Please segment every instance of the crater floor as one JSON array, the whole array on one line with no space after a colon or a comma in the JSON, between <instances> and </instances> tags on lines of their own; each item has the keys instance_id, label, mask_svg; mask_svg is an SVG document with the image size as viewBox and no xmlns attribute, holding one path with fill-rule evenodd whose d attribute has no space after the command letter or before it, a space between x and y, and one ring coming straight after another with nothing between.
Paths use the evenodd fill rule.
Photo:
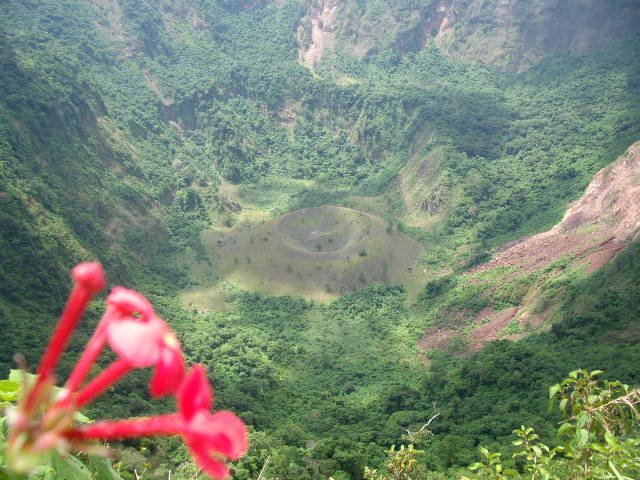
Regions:
<instances>
[{"instance_id":1,"label":"crater floor","mask_svg":"<svg viewBox=\"0 0 640 480\"><path fill-rule=\"evenodd\" d=\"M323 206L297 210L255 225L240 225L228 232L208 231L203 234L203 240L214 271L225 281L242 289L272 293L298 295L322 301L346 294L373 283L405 284L411 291L411 285L419 283L423 274L415 265L421 252L421 245L384 223L383 219L358 210L336 206Z\"/></svg>"}]
</instances>

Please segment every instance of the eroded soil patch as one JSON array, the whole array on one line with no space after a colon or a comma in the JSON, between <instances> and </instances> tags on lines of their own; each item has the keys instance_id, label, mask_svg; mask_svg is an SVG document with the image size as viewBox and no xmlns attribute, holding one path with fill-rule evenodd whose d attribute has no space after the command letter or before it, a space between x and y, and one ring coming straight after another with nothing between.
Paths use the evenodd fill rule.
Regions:
<instances>
[{"instance_id":1,"label":"eroded soil patch","mask_svg":"<svg viewBox=\"0 0 640 480\"><path fill-rule=\"evenodd\" d=\"M497 250L491 260L468 271L462 280L469 285L478 285L491 280L482 294L489 306L477 314L455 322L457 326L439 326L431 328L418 343L419 349L446 348L457 338L463 336L470 350L478 350L485 342L501 338L512 339L539 328L544 324L551 313L542 295L561 292L568 272L577 272L586 275L600 268L613 259L617 253L640 237L640 141L630 147L626 154L596 174L582 197L571 205L560 223L548 231L510 243ZM518 304L505 309L493 308L494 293L506 284L518 298ZM555 282L558 287L549 287Z\"/></svg>"}]
</instances>

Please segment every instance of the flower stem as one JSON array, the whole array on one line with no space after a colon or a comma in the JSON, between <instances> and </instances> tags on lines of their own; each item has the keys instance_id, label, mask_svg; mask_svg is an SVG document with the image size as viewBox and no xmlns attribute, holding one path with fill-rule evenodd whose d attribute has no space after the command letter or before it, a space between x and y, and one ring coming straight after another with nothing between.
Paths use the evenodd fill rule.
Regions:
<instances>
[{"instance_id":1,"label":"flower stem","mask_svg":"<svg viewBox=\"0 0 640 480\"><path fill-rule=\"evenodd\" d=\"M91 440L100 439L104 440L129 438L145 436L172 435L184 433L185 427L181 414L168 414L158 416L143 418L135 418L123 420L109 421L100 421L72 430L65 435L72 440Z\"/></svg>"},{"instance_id":2,"label":"flower stem","mask_svg":"<svg viewBox=\"0 0 640 480\"><path fill-rule=\"evenodd\" d=\"M52 373L55 368L60 356L73 332L78 322L82 316L91 298L93 293L80 285L76 285L73 289L66 307L56 328L44 354L37 373L43 378L47 378Z\"/></svg>"},{"instance_id":3,"label":"flower stem","mask_svg":"<svg viewBox=\"0 0 640 480\"><path fill-rule=\"evenodd\" d=\"M92 380L78 393L75 402L76 408L81 408L89 403L134 368L126 361L122 359L117 359L111 365Z\"/></svg>"},{"instance_id":4,"label":"flower stem","mask_svg":"<svg viewBox=\"0 0 640 480\"><path fill-rule=\"evenodd\" d=\"M68 395L72 395L79 387L87 376L96 360L100 354L106 341L105 328L106 324L104 316L87 344L87 345L65 385Z\"/></svg>"},{"instance_id":5,"label":"flower stem","mask_svg":"<svg viewBox=\"0 0 640 480\"><path fill-rule=\"evenodd\" d=\"M104 273L100 264L96 262L80 263L71 271L75 284L64 311L44 354L38 370L40 377L46 378L52 373L74 330L85 311L93 295L103 289L105 284Z\"/></svg>"},{"instance_id":6,"label":"flower stem","mask_svg":"<svg viewBox=\"0 0 640 480\"><path fill-rule=\"evenodd\" d=\"M105 282L104 273L101 265L96 262L80 263L71 271L75 284L68 301L43 356L37 371L38 377L26 400L25 411L30 412L34 409L44 384L51 379L60 357L77 325L84 313L93 295L104 288Z\"/></svg>"}]
</instances>

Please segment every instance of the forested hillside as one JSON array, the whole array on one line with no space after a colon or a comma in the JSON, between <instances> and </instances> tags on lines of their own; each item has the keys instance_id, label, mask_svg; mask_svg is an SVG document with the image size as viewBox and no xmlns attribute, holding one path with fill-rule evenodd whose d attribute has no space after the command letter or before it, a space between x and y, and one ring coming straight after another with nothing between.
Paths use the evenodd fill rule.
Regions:
<instances>
[{"instance_id":1,"label":"forested hillside","mask_svg":"<svg viewBox=\"0 0 640 480\"><path fill-rule=\"evenodd\" d=\"M236 478L284 478L363 478L365 466L380 467L406 430L418 428L438 412L419 462L437 478L459 478L477 457L479 444L503 449L514 429L525 423L552 437L558 418L547 409L546 390L576 368L605 370L607 377L638 385L640 298L638 211L640 116L640 6L637 1L388 1L68 0L0 1L0 327L4 331L0 362L5 377L19 351L35 366L70 288L68 269L81 260L100 260L111 286L121 284L142 291L179 335L189 361L205 363L216 387L216 406L234 410L251 426L252 448L236 468ZM189 478L188 455L173 439L121 444L122 477L148 463L147 478ZM149 402L142 375L134 375L87 412L94 416L142 415L169 409L168 403ZM61 366L66 374L104 307L99 299Z\"/></svg>"},{"instance_id":2,"label":"forested hillside","mask_svg":"<svg viewBox=\"0 0 640 480\"><path fill-rule=\"evenodd\" d=\"M615 0L605 3L594 0L582 1L538 0L461 0L386 1L324 0L316 2L308 2L308 9L298 29L301 57L310 66L321 62L326 52L330 54L333 49L360 58L380 56L391 62L399 62L404 54L420 51L430 44L435 44L453 58L479 63L489 64L511 71L521 71L531 67L550 55L569 52L580 53L602 49L609 45L611 41L637 31L638 14L637 3L632 0Z\"/></svg>"}]
</instances>

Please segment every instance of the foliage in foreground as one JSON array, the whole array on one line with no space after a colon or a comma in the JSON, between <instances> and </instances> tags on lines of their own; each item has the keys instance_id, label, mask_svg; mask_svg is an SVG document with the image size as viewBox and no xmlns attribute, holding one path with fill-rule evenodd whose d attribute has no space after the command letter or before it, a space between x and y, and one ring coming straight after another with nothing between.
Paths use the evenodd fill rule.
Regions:
<instances>
[{"instance_id":1,"label":"foliage in foreground","mask_svg":"<svg viewBox=\"0 0 640 480\"><path fill-rule=\"evenodd\" d=\"M474 476L462 476L460 480L487 479L575 480L602 479L632 480L640 477L640 427L638 407L640 403L640 389L631 387L618 381L605 381L601 383L595 378L603 372L596 370L591 372L581 369L570 372L568 377L561 383L551 386L549 395L552 407L557 401L564 418L555 434L560 444L553 446L544 444L534 429L523 425L512 432L516 438L512 443L516 448L510 459L502 452L492 452L484 446L480 446L481 460L469 466ZM391 447L387 461L379 471L365 468L365 480L412 480L434 478L417 459L424 451L415 449L413 443L398 449Z\"/></svg>"},{"instance_id":2,"label":"foliage in foreground","mask_svg":"<svg viewBox=\"0 0 640 480\"><path fill-rule=\"evenodd\" d=\"M136 291L115 287L107 298L107 309L63 389L54 388L58 363L92 298L105 287L106 281L102 266L97 261L78 264L71 272L75 285L35 375L31 376L23 370L16 374L20 382L10 379L1 385L2 400L18 402L6 405L7 417L1 421L9 427L0 444L0 477L15 479L55 478L81 480L118 478L109 464L89 457L89 466L68 453L79 451L87 455L106 454L105 449L95 446L94 441L160 436L181 435L197 466L209 477L222 480L229 477L228 460L237 460L245 454L248 448L247 430L242 420L229 411L210 412L213 405L213 393L203 365L193 366L187 374L180 343L171 329L155 312L150 302ZM174 395L178 411L170 414L113 420L102 420L91 424L79 411L133 370L149 367L155 370L148 387L152 397ZM88 380L94 364L107 345L118 357L105 369ZM98 471L94 476L90 472L90 466Z\"/></svg>"}]
</instances>

